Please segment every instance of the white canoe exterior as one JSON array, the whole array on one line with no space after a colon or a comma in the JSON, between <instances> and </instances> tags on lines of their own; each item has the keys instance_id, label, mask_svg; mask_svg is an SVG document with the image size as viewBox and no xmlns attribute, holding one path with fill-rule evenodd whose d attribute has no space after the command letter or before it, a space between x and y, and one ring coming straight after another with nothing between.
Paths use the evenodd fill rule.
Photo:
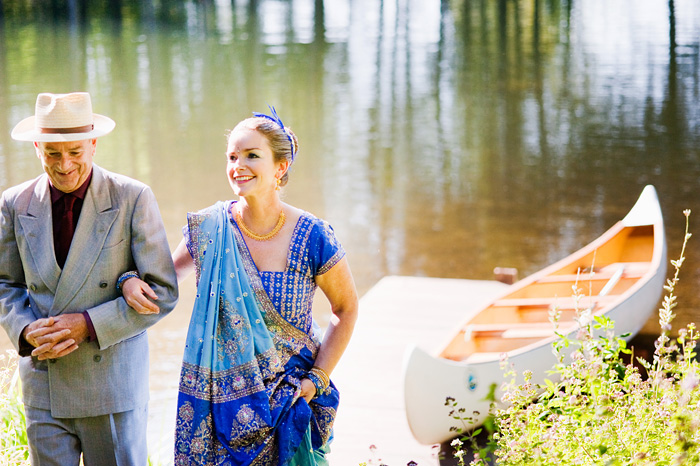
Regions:
<instances>
[{"instance_id":1,"label":"white canoe exterior","mask_svg":"<svg viewBox=\"0 0 700 466\"><path fill-rule=\"evenodd\" d=\"M408 423L416 440L425 445L447 441L457 435L450 427L464 427L448 415L449 410L445 405L446 397L453 397L469 416L474 414L475 426L480 425L488 415L489 403L486 399L494 383L498 388L504 381L501 360L504 353L519 375L525 370L533 371L533 383L543 383L547 372L556 362L551 346L556 337L551 322L548 329L542 328L546 322L501 324L491 325L477 314L461 325L456 335L447 340L460 342L473 338L472 332L490 332L502 341L508 341L505 351L480 350L446 357L447 346L433 355L415 346L407 348L404 363L404 400ZM504 306L510 301L519 301L521 306L528 306L525 289L543 281L543 277L563 277L562 270L587 258L593 257L602 246L612 241L625 229L640 227L653 230L653 248L648 263L634 279L626 278L630 285L620 293L611 292L623 274L623 266L609 274L607 285L596 290L594 315L605 315L614 321L616 335L630 333L629 339L638 332L658 306L666 278L667 251L662 215L655 188L647 186L630 212L619 222L595 241L560 261L510 286L503 295L484 308L493 313L496 306ZM561 319L559 332L568 325L566 332L576 332L572 319L568 323ZM557 306L568 299L551 296L551 304ZM580 309L588 307L590 302L585 299L575 306ZM498 390L495 397L501 398ZM628 269L636 267L630 263Z\"/></svg>"}]
</instances>

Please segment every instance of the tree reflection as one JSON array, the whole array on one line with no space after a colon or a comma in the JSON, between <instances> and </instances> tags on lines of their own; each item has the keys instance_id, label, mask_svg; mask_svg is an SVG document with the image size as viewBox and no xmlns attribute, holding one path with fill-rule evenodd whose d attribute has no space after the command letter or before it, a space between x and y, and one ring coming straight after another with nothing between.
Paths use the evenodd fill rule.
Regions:
<instances>
[{"instance_id":1,"label":"tree reflection","mask_svg":"<svg viewBox=\"0 0 700 466\"><path fill-rule=\"evenodd\" d=\"M224 179L218 177L225 130L250 113L274 104L300 137L303 148L288 195L319 215L330 218L340 231L352 231L347 246L358 258L367 284L388 273L489 278L494 265L538 268L596 236L629 207L644 183L651 182L674 204L689 198L694 175L700 176L697 89L700 85L698 12L692 0L643 1L634 15L621 14L628 2L549 0L219 0L2 0L0 59L0 145L6 155L0 161L2 188L33 176L37 167L8 136L18 117L31 111L37 91L89 89L102 111L118 119L118 137L99 142L101 162L155 185L174 219L187 209L229 195ZM186 196L170 186L197 186Z\"/></svg>"}]
</instances>

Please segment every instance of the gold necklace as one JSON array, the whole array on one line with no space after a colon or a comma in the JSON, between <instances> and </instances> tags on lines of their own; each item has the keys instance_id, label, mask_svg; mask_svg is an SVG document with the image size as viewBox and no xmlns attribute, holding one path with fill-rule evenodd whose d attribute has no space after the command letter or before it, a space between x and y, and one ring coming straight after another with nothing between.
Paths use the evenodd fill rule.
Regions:
<instances>
[{"instance_id":1,"label":"gold necklace","mask_svg":"<svg viewBox=\"0 0 700 466\"><path fill-rule=\"evenodd\" d=\"M282 210L280 213L279 218L277 223L273 230L268 233L264 235L258 235L251 231L244 223L241 215L236 209L236 220L242 231L245 235L257 241L267 241L271 239L276 236L284 225L286 220L286 216Z\"/></svg>"}]
</instances>

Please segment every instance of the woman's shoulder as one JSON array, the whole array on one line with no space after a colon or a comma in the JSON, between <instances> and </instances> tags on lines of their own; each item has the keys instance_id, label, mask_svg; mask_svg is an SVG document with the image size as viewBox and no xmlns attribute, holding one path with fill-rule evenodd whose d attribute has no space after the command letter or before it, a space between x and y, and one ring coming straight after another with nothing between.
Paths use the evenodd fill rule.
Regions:
<instances>
[{"instance_id":1,"label":"woman's shoulder","mask_svg":"<svg viewBox=\"0 0 700 466\"><path fill-rule=\"evenodd\" d=\"M329 222L308 212L304 211L299 222L309 234L309 241L316 246L314 247L319 247L319 242L330 246L334 249L343 249L336 235L335 231Z\"/></svg>"},{"instance_id":2,"label":"woman's shoulder","mask_svg":"<svg viewBox=\"0 0 700 466\"><path fill-rule=\"evenodd\" d=\"M334 231L327 221L305 210L290 206L291 207L289 216L293 223L299 225L301 228L320 235L324 236Z\"/></svg>"},{"instance_id":3,"label":"woman's shoulder","mask_svg":"<svg viewBox=\"0 0 700 466\"><path fill-rule=\"evenodd\" d=\"M301 221L313 225L320 225L327 224L326 221L307 211L303 209L285 203L284 208L288 221L290 220L295 223Z\"/></svg>"}]
</instances>

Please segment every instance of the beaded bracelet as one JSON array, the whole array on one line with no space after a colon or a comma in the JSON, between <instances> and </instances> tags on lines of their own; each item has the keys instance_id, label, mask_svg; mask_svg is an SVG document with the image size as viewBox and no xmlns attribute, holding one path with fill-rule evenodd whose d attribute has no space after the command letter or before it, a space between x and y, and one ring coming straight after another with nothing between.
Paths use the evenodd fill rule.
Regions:
<instances>
[{"instance_id":1,"label":"beaded bracelet","mask_svg":"<svg viewBox=\"0 0 700 466\"><path fill-rule=\"evenodd\" d=\"M319 396L325 389L323 385L323 382L317 374L310 372L307 375L307 377L314 385L316 389L316 393L314 397Z\"/></svg>"},{"instance_id":2,"label":"beaded bracelet","mask_svg":"<svg viewBox=\"0 0 700 466\"><path fill-rule=\"evenodd\" d=\"M330 379L327 373L321 368L317 366L313 366L311 370L308 373L308 378L313 382L316 387L317 396L324 392L330 384Z\"/></svg>"},{"instance_id":3,"label":"beaded bracelet","mask_svg":"<svg viewBox=\"0 0 700 466\"><path fill-rule=\"evenodd\" d=\"M129 271L124 273L117 279L116 285L117 291L122 292L121 288L123 283L127 280L131 278L140 278L138 271Z\"/></svg>"},{"instance_id":4,"label":"beaded bracelet","mask_svg":"<svg viewBox=\"0 0 700 466\"><path fill-rule=\"evenodd\" d=\"M330 379L326 371L320 367L318 366L313 366L310 372L314 373L320 377L324 384L324 388L328 386L330 383Z\"/></svg>"}]
</instances>

